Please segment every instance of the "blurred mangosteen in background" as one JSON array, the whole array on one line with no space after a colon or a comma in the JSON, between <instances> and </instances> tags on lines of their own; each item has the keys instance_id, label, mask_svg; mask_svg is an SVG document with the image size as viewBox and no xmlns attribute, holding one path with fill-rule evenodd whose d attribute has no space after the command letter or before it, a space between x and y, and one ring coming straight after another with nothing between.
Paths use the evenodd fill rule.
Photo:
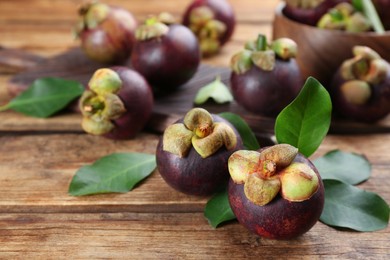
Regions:
<instances>
[{"instance_id":1,"label":"blurred mangosteen in background","mask_svg":"<svg viewBox=\"0 0 390 260\"><path fill-rule=\"evenodd\" d=\"M132 14L123 8L96 2L84 4L79 10L80 20L75 29L76 36L81 39L81 46L86 55L91 59L99 62L111 64L122 64L130 57L134 41L134 34L137 24L135 19Z\"/></svg>"},{"instance_id":2,"label":"blurred mangosteen in background","mask_svg":"<svg viewBox=\"0 0 390 260\"><path fill-rule=\"evenodd\" d=\"M373 50L365 46L354 46L353 51L354 57L343 62L333 79L330 90L333 105L335 112L344 117L364 122L375 122L387 116L390 112L390 66L388 62L384 60Z\"/></svg>"},{"instance_id":3,"label":"blurred mangosteen in background","mask_svg":"<svg viewBox=\"0 0 390 260\"><path fill-rule=\"evenodd\" d=\"M136 31L136 40L131 58L131 66L145 77L152 87L155 94L160 95L166 94L176 89L191 79L197 70L200 63L201 57L198 41L194 33L185 26L175 23L174 17L167 13L161 13L160 15L147 19L144 24L139 26Z\"/></svg>"},{"instance_id":4,"label":"blurred mangosteen in background","mask_svg":"<svg viewBox=\"0 0 390 260\"><path fill-rule=\"evenodd\" d=\"M235 25L235 15L232 7L228 1L224 0L194 0L187 8L184 14L182 23L193 31L199 40L200 48L203 56L209 56L217 54L221 48L231 37L233 33Z\"/></svg>"},{"instance_id":5,"label":"blurred mangosteen in background","mask_svg":"<svg viewBox=\"0 0 390 260\"><path fill-rule=\"evenodd\" d=\"M264 35L260 35L256 41L248 42L243 50L233 56L231 60L231 68L232 70L230 80L232 92L235 100L247 110L257 114L274 117L297 96L304 83L298 66L294 58L297 52L297 46L295 42L287 38L281 38L269 43Z\"/></svg>"}]
</instances>

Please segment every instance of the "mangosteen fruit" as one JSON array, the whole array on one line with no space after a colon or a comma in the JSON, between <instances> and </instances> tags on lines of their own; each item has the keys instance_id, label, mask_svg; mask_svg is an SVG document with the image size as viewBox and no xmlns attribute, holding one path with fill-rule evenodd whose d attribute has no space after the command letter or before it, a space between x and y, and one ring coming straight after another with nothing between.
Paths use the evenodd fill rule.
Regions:
<instances>
[{"instance_id":1,"label":"mangosteen fruit","mask_svg":"<svg viewBox=\"0 0 390 260\"><path fill-rule=\"evenodd\" d=\"M243 146L241 138L237 131L228 121L217 115L211 114L206 110L202 108L192 108L184 117L173 124L167 127L159 141L156 152L157 167L163 179L173 188L183 193L201 196L209 195L215 192L220 188L227 184L229 177L227 162L231 154L235 151L243 148Z\"/></svg>"},{"instance_id":2,"label":"mangosteen fruit","mask_svg":"<svg viewBox=\"0 0 390 260\"><path fill-rule=\"evenodd\" d=\"M144 76L151 85L156 95L162 95L170 92L176 89L191 79L197 70L200 63L201 57L198 41L195 35L187 27L173 22L173 17L166 13L163 13L156 17L151 17L142 25L136 30L136 40L131 58L131 63L132 67Z\"/></svg>"},{"instance_id":3,"label":"mangosteen fruit","mask_svg":"<svg viewBox=\"0 0 390 260\"><path fill-rule=\"evenodd\" d=\"M296 56L297 50L297 46L295 42L288 38L279 38L268 44L265 36L260 35L256 41L246 43L244 50L234 55L231 60L231 71L230 84L233 96L237 103L249 111L257 114L274 117L297 96L303 85L303 81L301 72L294 57Z\"/></svg>"},{"instance_id":4,"label":"mangosteen fruit","mask_svg":"<svg viewBox=\"0 0 390 260\"><path fill-rule=\"evenodd\" d=\"M202 55L205 57L217 54L221 48L231 37L234 31L235 23L235 15L232 7L228 1L222 0L194 0L187 8L183 16L183 24L191 29L198 38Z\"/></svg>"},{"instance_id":5,"label":"mangosteen fruit","mask_svg":"<svg viewBox=\"0 0 390 260\"><path fill-rule=\"evenodd\" d=\"M390 112L390 64L379 56L379 54L369 47L363 46L354 46L353 51L354 57L344 61L334 76L331 83L330 92L334 109L340 116L358 121L370 123L377 121L387 116Z\"/></svg>"},{"instance_id":6,"label":"mangosteen fruit","mask_svg":"<svg viewBox=\"0 0 390 260\"><path fill-rule=\"evenodd\" d=\"M310 230L318 220L322 212L324 204L324 187L320 176L316 168L309 160L299 153L297 148L287 144L278 144L256 151L240 150L233 153L228 160L228 166L231 177L228 188L228 197L231 208L240 223L252 232L264 238L279 239L293 239Z\"/></svg>"},{"instance_id":7,"label":"mangosteen fruit","mask_svg":"<svg viewBox=\"0 0 390 260\"><path fill-rule=\"evenodd\" d=\"M145 126L151 115L154 102L151 88L143 76L137 72L126 67L119 66L115 67L98 69L89 81L87 89L80 98L79 105L80 110L83 116L82 123L82 127L88 134L99 135L113 139L122 139L133 138Z\"/></svg>"},{"instance_id":8,"label":"mangosteen fruit","mask_svg":"<svg viewBox=\"0 0 390 260\"><path fill-rule=\"evenodd\" d=\"M283 10L284 15L293 20L308 25L315 26L319 20L329 9L333 7L337 4L341 2L345 2L348 0L285 0L286 4Z\"/></svg>"},{"instance_id":9,"label":"mangosteen fruit","mask_svg":"<svg viewBox=\"0 0 390 260\"><path fill-rule=\"evenodd\" d=\"M317 27L324 29L336 30L340 30L355 33L364 32L368 31L372 29L371 23L362 12L358 11L352 4L345 2L338 4L332 8L326 13L321 17L317 24Z\"/></svg>"},{"instance_id":10,"label":"mangosteen fruit","mask_svg":"<svg viewBox=\"0 0 390 260\"><path fill-rule=\"evenodd\" d=\"M137 24L136 20L131 13L123 8L96 2L84 4L79 10L80 20L75 29L76 36L81 39L81 46L86 55L93 60L104 63L113 64L123 64L130 56L135 39L134 34Z\"/></svg>"}]
</instances>

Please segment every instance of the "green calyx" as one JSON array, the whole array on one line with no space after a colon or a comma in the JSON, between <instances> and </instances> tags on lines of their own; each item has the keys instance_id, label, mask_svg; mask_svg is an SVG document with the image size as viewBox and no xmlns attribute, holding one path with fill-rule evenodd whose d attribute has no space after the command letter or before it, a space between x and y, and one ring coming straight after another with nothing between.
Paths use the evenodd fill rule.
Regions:
<instances>
[{"instance_id":1,"label":"green calyx","mask_svg":"<svg viewBox=\"0 0 390 260\"><path fill-rule=\"evenodd\" d=\"M115 127L111 120L119 118L126 110L122 100L115 94L121 89L122 83L118 74L112 70L104 68L96 71L92 77L89 83L90 90L86 90L81 97L79 103L80 110L83 116L82 127L86 132L95 135L100 135L108 133Z\"/></svg>"},{"instance_id":2,"label":"green calyx","mask_svg":"<svg viewBox=\"0 0 390 260\"><path fill-rule=\"evenodd\" d=\"M351 32L363 32L371 30L371 24L369 20L364 16L364 14L358 11L349 3L344 2L340 3L323 15L317 24L317 27L324 29L341 30Z\"/></svg>"},{"instance_id":3,"label":"green calyx","mask_svg":"<svg viewBox=\"0 0 390 260\"><path fill-rule=\"evenodd\" d=\"M135 38L138 40L145 41L147 40L159 38L165 35L169 30L169 25L176 23L176 20L170 13L164 12L156 16L152 16L146 20L144 24L138 27L136 31L135 32Z\"/></svg>"},{"instance_id":4,"label":"green calyx","mask_svg":"<svg viewBox=\"0 0 390 260\"><path fill-rule=\"evenodd\" d=\"M209 7L205 6L200 6L192 10L189 16L189 27L194 33L198 38L201 51L204 56L212 55L218 52L220 48L220 39L226 31L227 29L226 25L222 22L216 19L215 19L213 11Z\"/></svg>"},{"instance_id":5,"label":"green calyx","mask_svg":"<svg viewBox=\"0 0 390 260\"><path fill-rule=\"evenodd\" d=\"M244 185L244 192L248 199L257 205L262 206L267 204L275 198L280 193L284 199L294 202L301 201L308 199L318 190L319 184L319 180L313 169L308 165L301 163L293 162L298 152L298 149L288 144L280 144L267 148L261 152L241 150L237 151L231 155L228 161L228 168L232 179L235 183Z\"/></svg>"},{"instance_id":6,"label":"green calyx","mask_svg":"<svg viewBox=\"0 0 390 260\"><path fill-rule=\"evenodd\" d=\"M341 91L348 102L358 105L363 105L371 98L371 85L379 84L384 81L390 68L387 62L380 57L380 55L370 48L365 46L354 46L353 51L354 57L343 62L341 66L341 77L346 81L342 86Z\"/></svg>"},{"instance_id":7,"label":"green calyx","mask_svg":"<svg viewBox=\"0 0 390 260\"><path fill-rule=\"evenodd\" d=\"M221 122L213 122L213 119L210 113L204 109L200 108L194 108L187 113L184 118L182 123L177 123L169 126L165 131L163 137L163 150L175 154L180 157L186 157L191 147L193 147L202 158L206 158L214 154L222 147L224 147L228 150L233 149L237 143L237 138L233 129L225 123Z\"/></svg>"},{"instance_id":8,"label":"green calyx","mask_svg":"<svg viewBox=\"0 0 390 260\"><path fill-rule=\"evenodd\" d=\"M288 60L292 58L296 57L297 51L297 47L296 43L292 40L288 38L280 38L273 41L268 45L267 40L264 35L260 35L256 41L246 42L244 50L237 53L232 57L230 65L232 70L238 74L242 74L249 70L252 66L256 66L261 69L265 71L273 71L276 61L276 57L283 60Z\"/></svg>"},{"instance_id":9,"label":"green calyx","mask_svg":"<svg viewBox=\"0 0 390 260\"><path fill-rule=\"evenodd\" d=\"M323 0L285 0L286 4L290 6L297 7L295 8L308 9L313 9L323 2L325 1Z\"/></svg>"},{"instance_id":10,"label":"green calyx","mask_svg":"<svg viewBox=\"0 0 390 260\"><path fill-rule=\"evenodd\" d=\"M98 3L94 2L95 3L88 3L81 6L79 10L80 20L75 29L75 34L78 35L86 28L87 29L91 29L95 28L106 19L110 11L110 7L107 5L102 3Z\"/></svg>"}]
</instances>

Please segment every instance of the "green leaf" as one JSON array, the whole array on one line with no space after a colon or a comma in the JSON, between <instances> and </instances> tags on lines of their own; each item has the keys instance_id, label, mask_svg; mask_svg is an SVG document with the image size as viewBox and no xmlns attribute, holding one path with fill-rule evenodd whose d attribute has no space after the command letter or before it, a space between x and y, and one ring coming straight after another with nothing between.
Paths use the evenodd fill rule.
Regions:
<instances>
[{"instance_id":1,"label":"green leaf","mask_svg":"<svg viewBox=\"0 0 390 260\"><path fill-rule=\"evenodd\" d=\"M389 205L381 197L374 193L365 191L337 180L324 180L325 192L325 202L324 209L320 218L321 221L328 225L339 227L348 228L359 231L374 231L384 229L388 226L389 218Z\"/></svg>"},{"instance_id":2,"label":"green leaf","mask_svg":"<svg viewBox=\"0 0 390 260\"><path fill-rule=\"evenodd\" d=\"M253 150L257 150L261 147L260 146L254 134L249 126L239 115L229 112L223 112L225 113L220 113L219 116L220 116L227 120L236 128L240 135L243 141L243 143L246 149Z\"/></svg>"},{"instance_id":3,"label":"green leaf","mask_svg":"<svg viewBox=\"0 0 390 260\"><path fill-rule=\"evenodd\" d=\"M57 78L48 78L43 78L35 80L29 88L13 99L6 105L0 108L0 111L11 109L29 116L41 118L46 118L56 113L68 105L73 100L81 95L85 89L79 82Z\"/></svg>"},{"instance_id":4,"label":"green leaf","mask_svg":"<svg viewBox=\"0 0 390 260\"><path fill-rule=\"evenodd\" d=\"M226 85L222 82L221 81L220 77L218 76L214 81L210 83L199 89L199 90L194 100L195 105L199 105L204 103L210 98L212 98L215 102L220 104L233 101L233 97Z\"/></svg>"},{"instance_id":5,"label":"green leaf","mask_svg":"<svg viewBox=\"0 0 390 260\"><path fill-rule=\"evenodd\" d=\"M68 191L71 195L76 196L95 194L103 193L118 192L124 193L132 189L139 182L151 174L156 167L155 155L139 153L114 153L98 160L91 165L83 166L78 170L73 178Z\"/></svg>"},{"instance_id":6,"label":"green leaf","mask_svg":"<svg viewBox=\"0 0 390 260\"><path fill-rule=\"evenodd\" d=\"M375 32L379 34L383 34L385 32L384 27L382 23L375 7L371 0L360 0L356 1L353 1L354 6L359 10L359 8L361 9L365 16L370 22Z\"/></svg>"},{"instance_id":7,"label":"green leaf","mask_svg":"<svg viewBox=\"0 0 390 260\"><path fill-rule=\"evenodd\" d=\"M353 153L349 153L343 152L339 150L334 150L329 152L323 156L313 161L313 162L321 175L322 179L334 179L339 180L352 185L358 184L366 180L370 177L371 171L371 164L364 156Z\"/></svg>"},{"instance_id":8,"label":"green leaf","mask_svg":"<svg viewBox=\"0 0 390 260\"><path fill-rule=\"evenodd\" d=\"M218 225L226 221L232 220L236 218L231 208L229 203L227 189L215 194L207 203L204 211L204 215L207 219L212 227L216 228Z\"/></svg>"},{"instance_id":9,"label":"green leaf","mask_svg":"<svg viewBox=\"0 0 390 260\"><path fill-rule=\"evenodd\" d=\"M275 127L275 133L278 143L286 143L297 147L302 154L308 157L315 152L328 132L331 120L331 114L332 106L330 97L327 91L317 80L310 76L305 83L299 95L286 107L281 111L276 120Z\"/></svg>"}]
</instances>

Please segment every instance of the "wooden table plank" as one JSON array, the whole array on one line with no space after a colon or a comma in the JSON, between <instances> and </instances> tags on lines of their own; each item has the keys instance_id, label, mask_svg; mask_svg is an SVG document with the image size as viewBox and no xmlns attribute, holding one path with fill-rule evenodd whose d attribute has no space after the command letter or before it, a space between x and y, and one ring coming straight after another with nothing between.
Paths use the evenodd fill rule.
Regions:
<instances>
[{"instance_id":1,"label":"wooden table plank","mask_svg":"<svg viewBox=\"0 0 390 260\"><path fill-rule=\"evenodd\" d=\"M0 259L92 259L97 258L158 259L265 259L390 259L390 228L375 232L364 233L334 229L319 222L309 232L298 238L290 241L267 240L250 233L234 221L214 230L203 216L203 209L208 199L184 195L171 189L162 179L157 170L131 192L120 194L107 194L72 198L67 192L72 177L79 168L113 152L139 152L154 153L159 136L155 133L143 132L134 140L117 141L86 135L80 130L80 116L76 114L64 114L48 119L34 119L9 111L0 114ZM69 0L54 1L50 0L0 0L0 47L18 48L46 58L59 54L79 44L71 38L71 28L77 19L76 12L79 1ZM333 149L365 154L372 164L372 177L358 187L375 192L390 202L390 154L388 150L390 142L390 134L368 134L364 135L329 135L312 158L316 158ZM260 33L270 36L274 9L279 0L230 0L237 15L238 24L232 40L227 44L219 55L202 62L216 66L227 66L232 54L239 50L244 42ZM146 5L144 0L108 0L104 2L122 5L132 11L139 20L160 10L171 11L178 17L190 0L148 0ZM5 87L7 82L21 66L17 64L10 69L0 66L0 105L9 100Z\"/></svg>"},{"instance_id":2,"label":"wooden table plank","mask_svg":"<svg viewBox=\"0 0 390 260\"><path fill-rule=\"evenodd\" d=\"M155 214L141 213L99 213L97 214L18 214L0 215L0 255L9 259L23 255L24 258L56 259L71 258L94 259L98 258L109 259L128 258L137 259L276 259L388 259L388 248L390 241L388 233L384 230L375 233L375 237L370 233L359 233L348 231L340 232L318 222L309 232L297 239L288 241L280 241L265 239L251 234L236 222L229 223L215 230L210 227L202 213L182 213L178 214L164 213Z\"/></svg>"},{"instance_id":3,"label":"wooden table plank","mask_svg":"<svg viewBox=\"0 0 390 260\"><path fill-rule=\"evenodd\" d=\"M37 134L33 135L15 135L11 134L0 137L0 182L3 186L0 190L0 212L98 212L103 211L116 212L120 211L131 212L202 212L208 198L201 198L182 194L171 189L163 180L157 170L146 180L131 192L123 194L114 194L78 197L72 197L67 193L70 182L77 169L84 165L89 164L106 155L116 152L142 152L154 155L159 136L148 134L140 134L135 140L118 141L82 134ZM365 154L373 165L372 177L360 187L379 193L385 200L390 201L390 180L386 172L390 167L388 151L388 143L390 143L390 135L371 135L369 136L353 136L341 138L337 136L328 136L313 158L317 157L329 151L334 149ZM376 147L366 149L362 147Z\"/></svg>"}]
</instances>

